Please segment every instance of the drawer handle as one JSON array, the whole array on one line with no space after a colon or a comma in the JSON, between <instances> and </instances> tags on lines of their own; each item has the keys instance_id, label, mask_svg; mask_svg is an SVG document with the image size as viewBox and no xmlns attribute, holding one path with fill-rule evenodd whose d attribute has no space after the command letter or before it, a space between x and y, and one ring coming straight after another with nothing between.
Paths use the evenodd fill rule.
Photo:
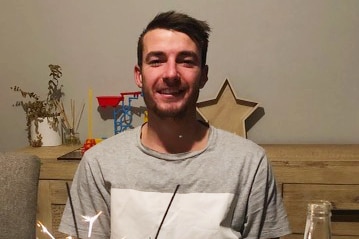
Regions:
<instances>
[{"instance_id":1,"label":"drawer handle","mask_svg":"<svg viewBox=\"0 0 359 239\"><path fill-rule=\"evenodd\" d=\"M359 210L341 210L333 209L332 212L332 216L331 221L334 222L359 222Z\"/></svg>"}]
</instances>

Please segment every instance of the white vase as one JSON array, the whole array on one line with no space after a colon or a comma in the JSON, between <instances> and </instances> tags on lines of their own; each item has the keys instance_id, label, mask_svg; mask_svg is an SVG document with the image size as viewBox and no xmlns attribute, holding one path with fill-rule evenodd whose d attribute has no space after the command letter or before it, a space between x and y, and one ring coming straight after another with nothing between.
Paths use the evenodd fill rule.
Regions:
<instances>
[{"instance_id":1,"label":"white vase","mask_svg":"<svg viewBox=\"0 0 359 239\"><path fill-rule=\"evenodd\" d=\"M44 118L43 117L42 122L38 122L38 133L36 133L34 120L31 123L30 131L31 133L31 140L34 141L38 140L38 135L41 135L42 146L57 146L62 144L62 140L60 128L59 125L55 130L51 125L51 124L48 119L49 118Z\"/></svg>"}]
</instances>

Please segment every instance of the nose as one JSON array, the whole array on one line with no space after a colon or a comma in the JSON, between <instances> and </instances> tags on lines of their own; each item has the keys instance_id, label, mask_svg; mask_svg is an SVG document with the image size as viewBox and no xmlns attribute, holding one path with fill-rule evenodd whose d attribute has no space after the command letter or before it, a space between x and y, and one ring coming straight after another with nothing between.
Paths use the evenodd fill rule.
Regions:
<instances>
[{"instance_id":1,"label":"nose","mask_svg":"<svg viewBox=\"0 0 359 239\"><path fill-rule=\"evenodd\" d=\"M168 81L175 81L179 79L179 73L178 71L176 62L169 61L166 63L166 67L164 69L163 76L163 80Z\"/></svg>"}]
</instances>

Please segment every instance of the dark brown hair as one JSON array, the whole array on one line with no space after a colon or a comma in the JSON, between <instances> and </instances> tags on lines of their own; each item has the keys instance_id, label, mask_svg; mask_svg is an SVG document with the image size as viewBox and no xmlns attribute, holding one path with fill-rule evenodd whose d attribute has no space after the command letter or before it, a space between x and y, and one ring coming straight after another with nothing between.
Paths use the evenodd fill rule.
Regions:
<instances>
[{"instance_id":1,"label":"dark brown hair","mask_svg":"<svg viewBox=\"0 0 359 239\"><path fill-rule=\"evenodd\" d=\"M201 56L201 62L202 66L205 66L208 46L208 41L210 30L209 25L204 21L198 20L185 14L173 11L169 11L158 14L147 26L143 31L140 36L138 40L137 51L137 61L140 68L142 67L143 53L143 39L145 34L150 31L156 29L163 29L172 30L176 31L181 32L187 35L195 42L197 46L200 50Z\"/></svg>"}]
</instances>

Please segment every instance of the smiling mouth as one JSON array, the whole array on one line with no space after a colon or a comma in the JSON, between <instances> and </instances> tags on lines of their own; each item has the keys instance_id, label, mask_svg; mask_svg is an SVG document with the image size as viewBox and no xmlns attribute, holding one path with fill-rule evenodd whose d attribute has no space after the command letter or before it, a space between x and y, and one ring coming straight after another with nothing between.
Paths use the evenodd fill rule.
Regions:
<instances>
[{"instance_id":1,"label":"smiling mouth","mask_svg":"<svg viewBox=\"0 0 359 239\"><path fill-rule=\"evenodd\" d=\"M181 94L185 91L182 89L174 89L166 88L168 89L163 89L158 91L159 94L163 95L167 95L176 96Z\"/></svg>"}]
</instances>

